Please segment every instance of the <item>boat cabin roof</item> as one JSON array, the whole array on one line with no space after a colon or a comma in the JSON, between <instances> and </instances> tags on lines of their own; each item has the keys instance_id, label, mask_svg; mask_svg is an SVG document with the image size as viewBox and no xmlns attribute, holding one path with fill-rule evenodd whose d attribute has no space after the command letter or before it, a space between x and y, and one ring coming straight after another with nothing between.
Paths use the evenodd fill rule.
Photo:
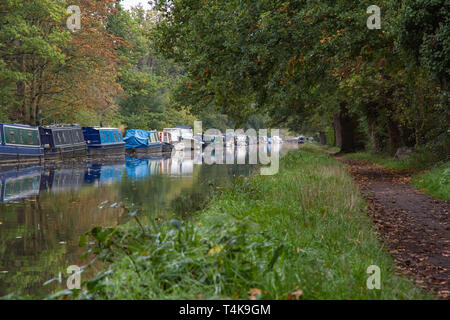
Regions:
<instances>
[{"instance_id":1,"label":"boat cabin roof","mask_svg":"<svg viewBox=\"0 0 450 320\"><path fill-rule=\"evenodd\" d=\"M5 126L9 127L20 128L34 130L38 130L38 127L34 126L25 125L19 124L0 123L0 126Z\"/></svg>"},{"instance_id":2,"label":"boat cabin roof","mask_svg":"<svg viewBox=\"0 0 450 320\"><path fill-rule=\"evenodd\" d=\"M63 124L65 125L51 125L43 126L42 128L46 129L57 130L62 130L77 129L81 129L81 126L79 125L67 125Z\"/></svg>"},{"instance_id":3,"label":"boat cabin roof","mask_svg":"<svg viewBox=\"0 0 450 320\"><path fill-rule=\"evenodd\" d=\"M114 130L119 131L121 130L117 128L107 127L84 127L82 128L87 128L97 130Z\"/></svg>"}]
</instances>

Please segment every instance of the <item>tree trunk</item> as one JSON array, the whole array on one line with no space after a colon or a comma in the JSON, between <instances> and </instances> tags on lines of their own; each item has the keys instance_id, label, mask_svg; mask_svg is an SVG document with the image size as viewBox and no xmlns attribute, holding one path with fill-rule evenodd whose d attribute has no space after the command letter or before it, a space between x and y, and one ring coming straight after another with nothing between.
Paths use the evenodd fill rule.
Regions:
<instances>
[{"instance_id":1,"label":"tree trunk","mask_svg":"<svg viewBox=\"0 0 450 320\"><path fill-rule=\"evenodd\" d=\"M399 129L398 123L390 116L388 116L387 121L388 131L390 143L389 146L389 151L391 156L395 156L396 150L402 146L400 130Z\"/></svg>"},{"instance_id":2,"label":"tree trunk","mask_svg":"<svg viewBox=\"0 0 450 320\"><path fill-rule=\"evenodd\" d=\"M377 150L377 143L375 133L376 124L375 120L369 120L370 134L371 152L373 154L375 154Z\"/></svg>"},{"instance_id":3,"label":"tree trunk","mask_svg":"<svg viewBox=\"0 0 450 320\"><path fill-rule=\"evenodd\" d=\"M341 133L342 131L340 119L340 113L335 113L333 117L334 129L334 146L340 148L342 145L342 137Z\"/></svg>"},{"instance_id":4,"label":"tree trunk","mask_svg":"<svg viewBox=\"0 0 450 320\"><path fill-rule=\"evenodd\" d=\"M12 113L14 114L13 119L20 122L24 122L25 118L25 83L22 81L17 81L16 84L16 98L19 103L17 113Z\"/></svg>"},{"instance_id":5,"label":"tree trunk","mask_svg":"<svg viewBox=\"0 0 450 320\"><path fill-rule=\"evenodd\" d=\"M326 137L325 133L321 131L320 133L319 131L319 138L320 144L325 145L326 143Z\"/></svg>"},{"instance_id":6,"label":"tree trunk","mask_svg":"<svg viewBox=\"0 0 450 320\"><path fill-rule=\"evenodd\" d=\"M346 106L345 103L340 103L340 112L334 115L334 126L336 134L337 147L340 147L340 152L344 153L353 152L356 150L356 130L358 126L358 123L356 119L350 115Z\"/></svg>"},{"instance_id":7,"label":"tree trunk","mask_svg":"<svg viewBox=\"0 0 450 320\"><path fill-rule=\"evenodd\" d=\"M26 109L25 100L26 86L25 81L21 80L20 80L16 82L16 90L15 94L17 101L17 105L18 107L17 112L13 112L17 110L13 110L11 117L13 120L18 121L23 123L25 119L25 107ZM18 63L17 67L19 71L23 74L25 71L25 62L24 57L23 55L18 58Z\"/></svg>"}]
</instances>

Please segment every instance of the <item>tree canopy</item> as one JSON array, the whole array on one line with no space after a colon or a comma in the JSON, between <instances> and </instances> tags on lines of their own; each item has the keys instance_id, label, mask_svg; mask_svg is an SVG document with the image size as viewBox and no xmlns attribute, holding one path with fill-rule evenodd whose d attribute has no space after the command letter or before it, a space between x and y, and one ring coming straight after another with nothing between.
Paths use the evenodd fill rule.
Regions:
<instances>
[{"instance_id":1,"label":"tree canopy","mask_svg":"<svg viewBox=\"0 0 450 320\"><path fill-rule=\"evenodd\" d=\"M34 124L47 124L55 122L78 122L82 124L108 123L133 128L158 128L191 123L196 119L205 120L205 125L221 129L228 127L277 126L296 132L320 133L344 152L366 147L375 152L380 151L393 153L401 146L421 148L445 158L449 153L449 12L448 0L384 0L376 2L380 12L381 28L368 28L367 21L372 14L372 1L327 0L319 1L295 0L152 0L153 10L144 10L141 6L125 11L118 0L83 0L69 1L81 8L81 29L72 32L66 27L68 0L0 1L0 98L0 120Z\"/></svg>"}]
</instances>

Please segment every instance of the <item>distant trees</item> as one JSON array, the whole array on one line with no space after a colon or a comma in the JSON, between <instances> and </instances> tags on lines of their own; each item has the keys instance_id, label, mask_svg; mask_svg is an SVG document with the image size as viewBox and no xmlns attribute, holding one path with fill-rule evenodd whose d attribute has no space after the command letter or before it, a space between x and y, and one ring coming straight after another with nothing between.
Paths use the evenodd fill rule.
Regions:
<instances>
[{"instance_id":1,"label":"distant trees","mask_svg":"<svg viewBox=\"0 0 450 320\"><path fill-rule=\"evenodd\" d=\"M431 152L437 158L449 157L449 51L450 46L449 7L446 0L383 0L376 3L381 9L381 29L369 29L367 9L374 1L234 0L154 0L154 10L146 11L139 7L127 12L114 0L53 0L19 1L0 1L0 120L26 123L79 122L83 124L107 123L137 128L157 128L192 123L195 118L204 119L208 127L245 126L249 124L283 126L295 131L321 132L323 138L341 148L342 153L366 147L373 152L385 151L393 154L398 147L406 145ZM69 4L81 7L81 29L71 33L66 27L66 9Z\"/></svg>"},{"instance_id":2,"label":"distant trees","mask_svg":"<svg viewBox=\"0 0 450 320\"><path fill-rule=\"evenodd\" d=\"M57 121L69 122L75 119L80 111L93 112L104 115L113 109L115 96L120 92L120 88L115 82L115 70L118 58L114 47L119 40L104 32L103 28L105 21L113 12L114 0L88 1L70 1L83 8L82 24L84 28L72 34L67 28L64 19L68 16L66 12L68 1L57 0L53 1L20 1L14 0L0 3L0 23L2 27L0 33L0 76L2 87L0 92L3 111L11 121L35 125L36 124Z\"/></svg>"},{"instance_id":3,"label":"distant trees","mask_svg":"<svg viewBox=\"0 0 450 320\"><path fill-rule=\"evenodd\" d=\"M182 76L182 71L155 52L152 40L154 27L156 18L152 11L146 11L141 7L134 8L129 12L118 6L118 13L109 20L107 26L108 32L127 41L118 50L121 60L118 76L118 82L124 90L123 96L118 100L119 108L119 116L123 124L129 128L154 129L160 129L177 125L186 124L192 125L195 119L171 100L172 89Z\"/></svg>"},{"instance_id":4,"label":"distant trees","mask_svg":"<svg viewBox=\"0 0 450 320\"><path fill-rule=\"evenodd\" d=\"M176 109L170 98L172 89L182 76L182 70L154 53L151 30L156 20L155 16L139 7L125 12L116 0L51 0L29 1L13 0L0 2L0 121L21 123L33 125L41 124L78 122L83 125L113 124L150 129L194 122L194 117L180 108ZM66 21L71 14L66 12L69 5L78 6L81 11L81 29L71 32L67 27Z\"/></svg>"},{"instance_id":5,"label":"distant trees","mask_svg":"<svg viewBox=\"0 0 450 320\"><path fill-rule=\"evenodd\" d=\"M252 113L268 113L274 124L286 125L295 130L314 128L317 132L332 133L335 144L344 152L353 151L366 146L373 151L386 151L393 154L398 147L405 145L432 149L437 158L449 157L448 120L448 59L449 55L448 10L445 0L437 1L410 0L406 1L385 0L376 2L381 9L382 28L371 30L367 28L367 8L374 3L370 1L292 1L236 0L224 1L202 0L156 0L155 4L161 15L161 20L156 29L156 45L160 52L182 65L187 74L183 88L179 88L178 100L195 110L210 106L219 107L235 119L247 119Z\"/></svg>"}]
</instances>

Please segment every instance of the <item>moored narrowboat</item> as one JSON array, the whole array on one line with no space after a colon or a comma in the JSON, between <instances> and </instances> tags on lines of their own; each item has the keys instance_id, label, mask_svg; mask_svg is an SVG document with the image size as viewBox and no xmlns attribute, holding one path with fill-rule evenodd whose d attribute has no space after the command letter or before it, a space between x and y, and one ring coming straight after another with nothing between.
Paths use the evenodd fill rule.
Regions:
<instances>
[{"instance_id":1,"label":"moored narrowboat","mask_svg":"<svg viewBox=\"0 0 450 320\"><path fill-rule=\"evenodd\" d=\"M38 127L14 124L0 124L0 165L25 164L38 164L42 162L44 154L43 147L42 149L41 145Z\"/></svg>"},{"instance_id":2,"label":"moored narrowboat","mask_svg":"<svg viewBox=\"0 0 450 320\"><path fill-rule=\"evenodd\" d=\"M44 155L46 160L63 160L69 158L73 158L86 156L87 152L87 148L82 129L79 125L55 125L51 126L39 127L41 143L44 148Z\"/></svg>"},{"instance_id":3,"label":"moored narrowboat","mask_svg":"<svg viewBox=\"0 0 450 320\"><path fill-rule=\"evenodd\" d=\"M158 133L156 130L151 130L153 131L149 131L149 149L150 153L162 153L164 148L165 144L160 141Z\"/></svg>"},{"instance_id":4,"label":"moored narrowboat","mask_svg":"<svg viewBox=\"0 0 450 320\"><path fill-rule=\"evenodd\" d=\"M93 158L124 158L125 154L125 143L122 134L120 130L116 128L92 127L82 127L83 135L87 145L87 151L88 157Z\"/></svg>"},{"instance_id":5,"label":"moored narrowboat","mask_svg":"<svg viewBox=\"0 0 450 320\"><path fill-rule=\"evenodd\" d=\"M172 134L169 132L161 131L163 132L158 132L160 142L164 144L163 145L162 149L163 153L168 153L173 151L174 147L174 143L172 140Z\"/></svg>"},{"instance_id":6,"label":"moored narrowboat","mask_svg":"<svg viewBox=\"0 0 450 320\"><path fill-rule=\"evenodd\" d=\"M163 132L171 133L171 138L172 142L171 143L174 147L175 150L179 151L189 149L187 150L201 149L205 145L201 138L197 135L194 136L193 132L191 127L187 126L178 126L174 128L164 128Z\"/></svg>"},{"instance_id":7,"label":"moored narrowboat","mask_svg":"<svg viewBox=\"0 0 450 320\"><path fill-rule=\"evenodd\" d=\"M129 129L124 139L126 146L126 151L128 155L137 156L144 154L162 153L163 149L164 143L160 142L158 134L156 131L149 131L138 129Z\"/></svg>"}]
</instances>

